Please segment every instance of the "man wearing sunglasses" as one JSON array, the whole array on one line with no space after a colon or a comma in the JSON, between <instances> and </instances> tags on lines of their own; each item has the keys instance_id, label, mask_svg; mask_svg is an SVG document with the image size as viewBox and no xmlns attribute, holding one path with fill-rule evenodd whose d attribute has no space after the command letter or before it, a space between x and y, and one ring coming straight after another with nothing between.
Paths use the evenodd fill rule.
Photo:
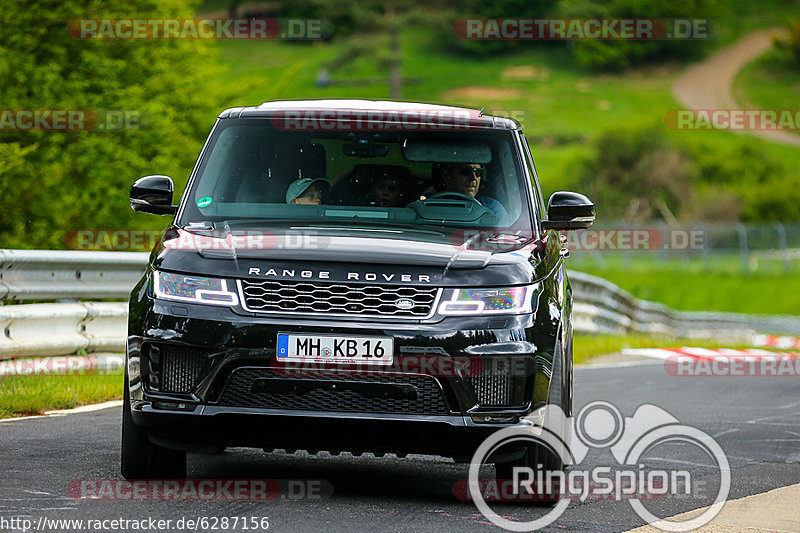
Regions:
<instances>
[{"instance_id":1,"label":"man wearing sunglasses","mask_svg":"<svg viewBox=\"0 0 800 533\"><path fill-rule=\"evenodd\" d=\"M432 170L434 186L437 192L457 192L474 198L498 216L508 214L500 202L493 198L479 194L481 181L485 174L485 168L480 164L452 163L434 163Z\"/></svg>"}]
</instances>

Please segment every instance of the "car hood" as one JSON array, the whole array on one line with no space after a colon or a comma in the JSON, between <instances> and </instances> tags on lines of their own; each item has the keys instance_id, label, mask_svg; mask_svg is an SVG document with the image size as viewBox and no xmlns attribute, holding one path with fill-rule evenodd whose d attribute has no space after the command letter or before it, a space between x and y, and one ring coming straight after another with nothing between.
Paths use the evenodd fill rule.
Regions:
<instances>
[{"instance_id":1,"label":"car hood","mask_svg":"<svg viewBox=\"0 0 800 533\"><path fill-rule=\"evenodd\" d=\"M312 228L305 227L228 231L169 228L153 254L153 267L166 270L240 278L262 278L269 272L277 278L318 279L383 283L436 284L464 283L468 280L481 285L526 283L532 281L536 265L535 240L510 233L463 231L450 233L420 230L385 230L365 228ZM497 235L506 235L498 243Z\"/></svg>"}]
</instances>

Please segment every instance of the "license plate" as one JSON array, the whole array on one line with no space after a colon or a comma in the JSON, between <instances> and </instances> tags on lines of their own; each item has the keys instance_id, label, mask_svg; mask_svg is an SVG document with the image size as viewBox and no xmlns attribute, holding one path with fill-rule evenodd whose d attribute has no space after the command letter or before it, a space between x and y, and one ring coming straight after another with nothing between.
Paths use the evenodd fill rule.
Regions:
<instances>
[{"instance_id":1,"label":"license plate","mask_svg":"<svg viewBox=\"0 0 800 533\"><path fill-rule=\"evenodd\" d=\"M289 361L302 361L340 363L352 363L378 365L390 365L393 361L393 339L389 337L368 336L364 337L356 336L306 335L279 333L277 340L277 354L278 360Z\"/></svg>"}]
</instances>

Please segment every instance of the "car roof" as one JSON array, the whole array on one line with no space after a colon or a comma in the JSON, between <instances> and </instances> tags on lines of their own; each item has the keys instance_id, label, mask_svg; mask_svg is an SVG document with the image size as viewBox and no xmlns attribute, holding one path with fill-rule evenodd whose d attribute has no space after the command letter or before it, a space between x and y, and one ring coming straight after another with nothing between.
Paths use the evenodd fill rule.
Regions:
<instances>
[{"instance_id":1,"label":"car roof","mask_svg":"<svg viewBox=\"0 0 800 533\"><path fill-rule=\"evenodd\" d=\"M520 129L519 123L512 119L483 114L481 109L416 102L406 102L385 100L347 99L312 99L308 100L281 100L265 102L257 106L229 108L219 115L219 119L271 117L289 112L307 114L324 113L326 118L336 120L350 120L354 116L361 116L371 121L388 121L395 120L402 114L406 123L423 123L424 119L414 119L421 115L428 116L457 117L461 120L468 122L471 127L499 129ZM360 115L362 111L367 115Z\"/></svg>"}]
</instances>

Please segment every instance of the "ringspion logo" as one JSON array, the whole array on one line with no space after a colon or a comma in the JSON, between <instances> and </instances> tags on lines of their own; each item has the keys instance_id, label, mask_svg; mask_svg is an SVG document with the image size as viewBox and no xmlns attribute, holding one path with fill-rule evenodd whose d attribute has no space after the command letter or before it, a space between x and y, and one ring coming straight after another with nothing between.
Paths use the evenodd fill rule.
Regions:
<instances>
[{"instance_id":1,"label":"ringspion logo","mask_svg":"<svg viewBox=\"0 0 800 533\"><path fill-rule=\"evenodd\" d=\"M532 531L548 526L560 517L572 500L584 501L601 500L627 501L635 512L651 526L667 531L689 531L707 524L720 512L729 494L731 478L730 467L726 454L715 440L701 430L684 424L660 407L647 404L638 407L632 417L624 417L616 407L608 402L596 401L586 406L574 417L568 417L556 404L545 407L541 427L534 424L506 427L495 432L482 442L471 460L467 484L458 481L453 489L457 496L471 498L482 515L493 524L509 531ZM567 469L513 465L511 479L480 480L480 470L484 464L494 462L495 453L529 447L547 450ZM648 453L676 445L702 454L713 462L714 478L719 478L716 494L707 493L705 480L696 480L681 462L659 468L648 465ZM646 507L644 502L669 498L678 499L688 497L713 497L713 503L701 513L683 521L667 520L658 516ZM510 520L491 509L486 501L543 501L554 503L549 511L526 522ZM615 461L614 465L591 466L591 461L584 463L591 450L608 449Z\"/></svg>"}]
</instances>

